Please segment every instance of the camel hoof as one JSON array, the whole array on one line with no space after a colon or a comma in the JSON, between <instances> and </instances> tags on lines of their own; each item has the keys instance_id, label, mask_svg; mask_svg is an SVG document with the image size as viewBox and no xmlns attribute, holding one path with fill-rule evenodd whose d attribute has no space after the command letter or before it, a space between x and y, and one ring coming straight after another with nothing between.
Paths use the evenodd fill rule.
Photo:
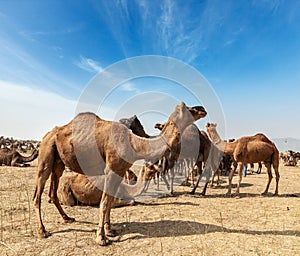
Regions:
<instances>
[{"instance_id":1,"label":"camel hoof","mask_svg":"<svg viewBox=\"0 0 300 256\"><path fill-rule=\"evenodd\" d=\"M170 192L166 195L169 197L174 197L175 196L174 192Z\"/></svg>"},{"instance_id":2,"label":"camel hoof","mask_svg":"<svg viewBox=\"0 0 300 256\"><path fill-rule=\"evenodd\" d=\"M225 197L231 197L231 193L229 192L228 191L225 195Z\"/></svg>"},{"instance_id":3,"label":"camel hoof","mask_svg":"<svg viewBox=\"0 0 300 256\"><path fill-rule=\"evenodd\" d=\"M239 194L235 194L234 197L236 199L240 199L240 195Z\"/></svg>"},{"instance_id":4,"label":"camel hoof","mask_svg":"<svg viewBox=\"0 0 300 256\"><path fill-rule=\"evenodd\" d=\"M64 223L71 223L75 222L75 218L67 217L68 218L64 218Z\"/></svg>"},{"instance_id":5,"label":"camel hoof","mask_svg":"<svg viewBox=\"0 0 300 256\"><path fill-rule=\"evenodd\" d=\"M195 194L195 191L193 190L188 194L193 195Z\"/></svg>"},{"instance_id":6,"label":"camel hoof","mask_svg":"<svg viewBox=\"0 0 300 256\"><path fill-rule=\"evenodd\" d=\"M103 238L99 236L98 238L97 236L95 240L98 245L102 246L106 246L110 244L111 242L104 237L105 238Z\"/></svg>"},{"instance_id":7,"label":"camel hoof","mask_svg":"<svg viewBox=\"0 0 300 256\"><path fill-rule=\"evenodd\" d=\"M118 236L118 232L115 230L109 229L111 230L107 230L105 233L106 236L110 237L114 237Z\"/></svg>"},{"instance_id":8,"label":"camel hoof","mask_svg":"<svg viewBox=\"0 0 300 256\"><path fill-rule=\"evenodd\" d=\"M260 195L263 196L267 196L267 192L264 192Z\"/></svg>"},{"instance_id":9,"label":"camel hoof","mask_svg":"<svg viewBox=\"0 0 300 256\"><path fill-rule=\"evenodd\" d=\"M42 231L44 232L38 232L38 238L47 238L52 235L51 234L51 233L47 231Z\"/></svg>"}]
</instances>

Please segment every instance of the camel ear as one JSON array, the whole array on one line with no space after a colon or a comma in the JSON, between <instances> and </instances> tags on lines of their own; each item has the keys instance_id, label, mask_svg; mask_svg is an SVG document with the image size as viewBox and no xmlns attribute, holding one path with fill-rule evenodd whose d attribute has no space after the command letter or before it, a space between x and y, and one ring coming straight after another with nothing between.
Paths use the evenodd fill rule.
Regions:
<instances>
[{"instance_id":1,"label":"camel ear","mask_svg":"<svg viewBox=\"0 0 300 256\"><path fill-rule=\"evenodd\" d=\"M181 102L179 108L179 114L180 118L182 118L184 114L184 110L186 107L185 103L183 102Z\"/></svg>"}]
</instances>

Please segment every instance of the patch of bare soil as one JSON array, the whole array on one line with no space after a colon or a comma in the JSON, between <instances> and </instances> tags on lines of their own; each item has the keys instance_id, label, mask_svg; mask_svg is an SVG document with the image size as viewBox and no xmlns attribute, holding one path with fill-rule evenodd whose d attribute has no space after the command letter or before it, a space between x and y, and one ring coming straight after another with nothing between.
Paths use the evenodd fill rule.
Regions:
<instances>
[{"instance_id":1,"label":"patch of bare soil","mask_svg":"<svg viewBox=\"0 0 300 256\"><path fill-rule=\"evenodd\" d=\"M264 197L260 196L265 187L267 180L266 168L259 174L250 174L243 178L240 199L224 197L227 185L227 177L222 177L221 187L215 188L208 188L207 197L203 198L197 194L193 196L188 194L190 187L175 186L175 196L146 199L142 197L137 199L144 202L134 206L112 209L112 217L113 228L118 229L119 235L112 244L106 247L100 247L95 242L95 232L98 222L98 207L77 206L73 207L62 206L69 215L76 218L76 222L69 224L64 224L54 205L48 202L48 182L43 197L42 206L44 223L47 230L51 232L52 236L46 239L36 238L36 231L37 226L35 213L31 199L34 191L36 170L36 160L31 167L24 168L0 166L0 255L132 255L260 255L297 255L300 251L300 167L285 167L281 166L280 170L279 197L268 196ZM270 192L274 192L275 179L271 183ZM233 182L238 181L235 176Z\"/></svg>"}]
</instances>

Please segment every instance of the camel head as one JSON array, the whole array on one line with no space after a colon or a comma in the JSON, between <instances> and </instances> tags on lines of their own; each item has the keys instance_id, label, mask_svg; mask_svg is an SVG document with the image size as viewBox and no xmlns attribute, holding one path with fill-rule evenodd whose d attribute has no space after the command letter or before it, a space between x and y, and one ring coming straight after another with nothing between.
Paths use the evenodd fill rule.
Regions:
<instances>
[{"instance_id":1,"label":"camel head","mask_svg":"<svg viewBox=\"0 0 300 256\"><path fill-rule=\"evenodd\" d=\"M189 125L193 123L195 121L206 116L207 112L205 111L204 107L201 106L187 107L184 102L181 102L181 104L176 106L176 107L174 111L170 116L168 120L174 122L181 132Z\"/></svg>"},{"instance_id":2,"label":"camel head","mask_svg":"<svg viewBox=\"0 0 300 256\"><path fill-rule=\"evenodd\" d=\"M156 123L154 127L155 128L161 130L164 128L165 124Z\"/></svg>"},{"instance_id":3,"label":"camel head","mask_svg":"<svg viewBox=\"0 0 300 256\"><path fill-rule=\"evenodd\" d=\"M213 135L216 131L217 124L215 123L207 123L206 125L206 129L210 138L213 138Z\"/></svg>"},{"instance_id":4,"label":"camel head","mask_svg":"<svg viewBox=\"0 0 300 256\"><path fill-rule=\"evenodd\" d=\"M206 109L205 111L204 107L200 106L196 106L192 107L187 107L187 108L190 112L194 118L195 122L196 121L201 118L205 117L207 114Z\"/></svg>"},{"instance_id":5,"label":"camel head","mask_svg":"<svg viewBox=\"0 0 300 256\"><path fill-rule=\"evenodd\" d=\"M161 163L162 161L158 160L160 161L158 161L154 163L150 162L151 161L146 161L144 167L143 165L144 176L144 180L150 180L154 178L156 173L160 173L161 172L163 167L162 167Z\"/></svg>"}]
</instances>

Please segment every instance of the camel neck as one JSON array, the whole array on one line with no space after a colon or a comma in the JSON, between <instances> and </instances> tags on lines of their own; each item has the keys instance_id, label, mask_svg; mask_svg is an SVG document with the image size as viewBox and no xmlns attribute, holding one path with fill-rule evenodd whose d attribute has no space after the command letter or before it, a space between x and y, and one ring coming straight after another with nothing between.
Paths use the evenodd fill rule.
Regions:
<instances>
[{"instance_id":1,"label":"camel neck","mask_svg":"<svg viewBox=\"0 0 300 256\"><path fill-rule=\"evenodd\" d=\"M174 123L170 121L165 127L162 131L160 135L152 138L143 138L136 135L132 133L130 135L130 140L132 147L136 153L138 159L148 159L154 162L161 158L167 150L170 150L180 142L180 138L178 129Z\"/></svg>"},{"instance_id":2,"label":"camel neck","mask_svg":"<svg viewBox=\"0 0 300 256\"><path fill-rule=\"evenodd\" d=\"M221 138L217 132L218 131L214 130L209 132L209 135L212 141L217 148L226 154L230 154L229 155L233 154L234 149L236 145L236 143L234 142L226 142L223 140Z\"/></svg>"}]
</instances>

